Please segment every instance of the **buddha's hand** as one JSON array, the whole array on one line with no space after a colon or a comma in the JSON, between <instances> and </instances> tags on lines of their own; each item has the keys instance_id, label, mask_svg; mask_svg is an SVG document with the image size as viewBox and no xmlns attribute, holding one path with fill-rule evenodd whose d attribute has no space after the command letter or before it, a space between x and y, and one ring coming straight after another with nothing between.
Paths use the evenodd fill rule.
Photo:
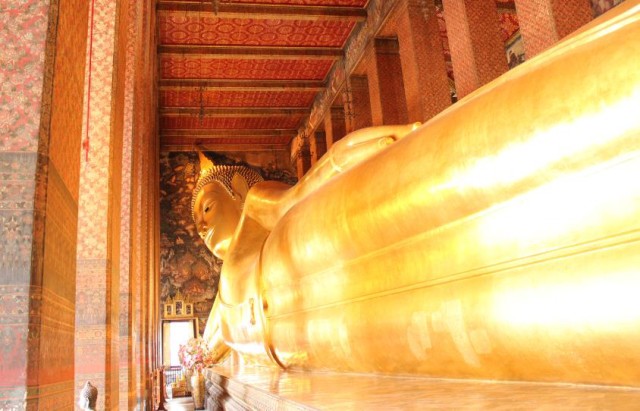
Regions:
<instances>
[{"instance_id":1,"label":"buddha's hand","mask_svg":"<svg viewBox=\"0 0 640 411\"><path fill-rule=\"evenodd\" d=\"M209 357L212 362L217 363L221 362L225 358L229 351L229 347L225 344L222 332L222 318L221 314L219 292L215 300L212 308L203 334L203 338L205 341L210 355Z\"/></svg>"},{"instance_id":2,"label":"buddha's hand","mask_svg":"<svg viewBox=\"0 0 640 411\"><path fill-rule=\"evenodd\" d=\"M342 172L367 159L396 141L404 137L419 127L421 123L418 122L406 125L395 125L371 127L360 129L349 134L332 146L327 156L335 172Z\"/></svg>"}]
</instances>

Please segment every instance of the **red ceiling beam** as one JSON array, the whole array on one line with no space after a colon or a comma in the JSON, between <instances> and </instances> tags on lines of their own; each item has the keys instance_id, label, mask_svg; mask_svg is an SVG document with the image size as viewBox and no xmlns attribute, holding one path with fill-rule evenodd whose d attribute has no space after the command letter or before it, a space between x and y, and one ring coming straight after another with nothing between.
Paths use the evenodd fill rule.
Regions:
<instances>
[{"instance_id":1,"label":"red ceiling beam","mask_svg":"<svg viewBox=\"0 0 640 411\"><path fill-rule=\"evenodd\" d=\"M209 116L224 117L234 117L238 116L247 117L281 116L285 116L305 114L309 114L309 108L303 107L266 107L256 108L252 107L238 108L206 108L202 109L198 107L170 107L166 108L162 108L158 111L163 115L170 114L185 114Z\"/></svg>"},{"instance_id":2,"label":"red ceiling beam","mask_svg":"<svg viewBox=\"0 0 640 411\"><path fill-rule=\"evenodd\" d=\"M356 7L307 6L283 5L269 5L234 3L219 3L216 16L227 18L244 18L256 16L262 19L294 19L301 20L310 19L315 20L319 18L330 19L345 19L359 21L364 21L367 16L366 8ZM178 12L201 12L214 13L214 6L212 1L198 2L160 1L157 4L157 11Z\"/></svg>"},{"instance_id":3,"label":"red ceiling beam","mask_svg":"<svg viewBox=\"0 0 640 411\"><path fill-rule=\"evenodd\" d=\"M223 138L231 136L267 136L272 137L283 136L292 137L297 134L298 130L264 129L255 130L253 129L228 129L224 130L218 129L196 129L186 130L182 129L178 130L167 129L163 129L160 134L161 139L165 139L171 137L186 137L210 139Z\"/></svg>"},{"instance_id":4,"label":"red ceiling beam","mask_svg":"<svg viewBox=\"0 0 640 411\"><path fill-rule=\"evenodd\" d=\"M170 88L175 88L179 89L183 87L213 89L238 90L254 90L277 91L310 90L319 91L324 89L327 84L323 81L316 80L308 81L272 80L210 80L204 79L200 80L194 79L164 79L159 81L159 86L161 89Z\"/></svg>"},{"instance_id":5,"label":"red ceiling beam","mask_svg":"<svg viewBox=\"0 0 640 411\"><path fill-rule=\"evenodd\" d=\"M229 144L215 143L213 144L201 141L195 141L192 143L183 144L179 142L173 142L161 143L160 147L162 151L179 152L207 151L222 152L267 152L280 151L289 152L288 141L283 143L276 144L251 142L249 143L241 143Z\"/></svg>"},{"instance_id":6,"label":"red ceiling beam","mask_svg":"<svg viewBox=\"0 0 640 411\"><path fill-rule=\"evenodd\" d=\"M228 57L241 58L245 57L253 59L260 58L271 59L275 57L299 57L310 58L321 57L326 60L328 56L337 59L343 56L343 52L341 48L318 47L258 47L236 46L189 45L158 45L158 53L167 54L191 54L212 56L219 57Z\"/></svg>"}]
</instances>

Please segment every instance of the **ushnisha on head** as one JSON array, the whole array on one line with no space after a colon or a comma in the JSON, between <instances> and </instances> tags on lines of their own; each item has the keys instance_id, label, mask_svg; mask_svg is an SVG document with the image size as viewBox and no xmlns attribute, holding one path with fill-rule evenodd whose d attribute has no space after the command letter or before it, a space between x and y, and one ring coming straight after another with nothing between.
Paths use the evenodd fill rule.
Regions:
<instances>
[{"instance_id":1,"label":"ushnisha on head","mask_svg":"<svg viewBox=\"0 0 640 411\"><path fill-rule=\"evenodd\" d=\"M215 165L200 152L200 177L193 192L191 205L192 215L199 234L211 252L219 258L224 259L230 242L240 218L242 207L250 187L264 179L257 172L247 167L241 166Z\"/></svg>"}]
</instances>

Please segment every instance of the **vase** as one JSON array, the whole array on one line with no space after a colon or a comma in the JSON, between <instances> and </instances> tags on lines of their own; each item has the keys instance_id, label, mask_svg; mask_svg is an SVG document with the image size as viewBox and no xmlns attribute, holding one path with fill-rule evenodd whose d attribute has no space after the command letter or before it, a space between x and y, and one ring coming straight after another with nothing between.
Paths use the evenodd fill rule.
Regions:
<instances>
[{"instance_id":1,"label":"vase","mask_svg":"<svg viewBox=\"0 0 640 411\"><path fill-rule=\"evenodd\" d=\"M205 389L204 375L198 371L194 371L191 377L191 384L192 388L191 391L194 403L195 409L204 409Z\"/></svg>"},{"instance_id":2,"label":"vase","mask_svg":"<svg viewBox=\"0 0 640 411\"><path fill-rule=\"evenodd\" d=\"M186 368L183 369L183 373L185 380L186 391L191 392L191 378L193 374L193 371Z\"/></svg>"}]
</instances>

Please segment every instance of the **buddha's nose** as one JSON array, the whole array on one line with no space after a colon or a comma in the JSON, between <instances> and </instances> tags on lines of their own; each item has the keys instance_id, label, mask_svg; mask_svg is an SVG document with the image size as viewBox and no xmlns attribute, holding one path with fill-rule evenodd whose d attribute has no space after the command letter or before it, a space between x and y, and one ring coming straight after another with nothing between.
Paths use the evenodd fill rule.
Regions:
<instances>
[{"instance_id":1,"label":"buddha's nose","mask_svg":"<svg viewBox=\"0 0 640 411\"><path fill-rule=\"evenodd\" d=\"M203 221L198 221L196 224L198 233L202 238L206 234L207 226L207 224Z\"/></svg>"}]
</instances>

